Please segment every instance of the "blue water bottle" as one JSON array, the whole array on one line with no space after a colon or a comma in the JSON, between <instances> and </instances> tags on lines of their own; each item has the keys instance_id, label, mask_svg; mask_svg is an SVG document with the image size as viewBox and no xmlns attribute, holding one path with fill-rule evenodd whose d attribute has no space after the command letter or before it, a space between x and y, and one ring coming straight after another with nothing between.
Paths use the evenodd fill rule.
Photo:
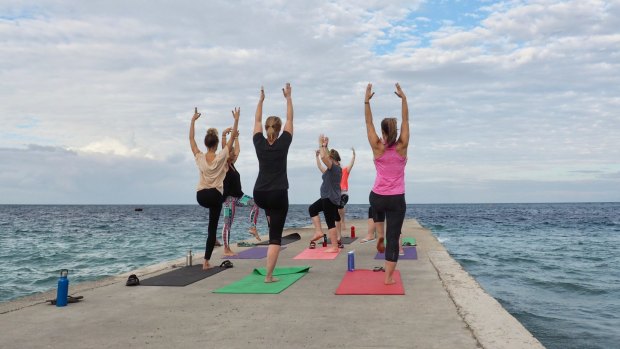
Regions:
<instances>
[{"instance_id":1,"label":"blue water bottle","mask_svg":"<svg viewBox=\"0 0 620 349\"><path fill-rule=\"evenodd\" d=\"M354 250L347 252L348 260L348 271L354 271L355 269L355 263L354 258L355 260Z\"/></svg>"},{"instance_id":2,"label":"blue water bottle","mask_svg":"<svg viewBox=\"0 0 620 349\"><path fill-rule=\"evenodd\" d=\"M57 307L63 307L67 305L68 299L68 293L69 281L67 277L68 275L68 270L63 268L60 272L60 277L58 281L57 294L56 303Z\"/></svg>"}]
</instances>

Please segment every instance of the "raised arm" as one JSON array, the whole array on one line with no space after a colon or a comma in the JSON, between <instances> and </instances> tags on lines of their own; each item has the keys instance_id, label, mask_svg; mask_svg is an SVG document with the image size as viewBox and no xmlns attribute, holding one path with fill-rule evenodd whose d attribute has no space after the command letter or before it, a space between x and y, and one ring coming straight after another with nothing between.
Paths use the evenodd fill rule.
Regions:
<instances>
[{"instance_id":1,"label":"raised arm","mask_svg":"<svg viewBox=\"0 0 620 349\"><path fill-rule=\"evenodd\" d=\"M350 172L355 162L356 155L355 150L354 148L351 148L353 155L352 153L352 158L350 164L348 166L348 171Z\"/></svg>"},{"instance_id":2,"label":"raised arm","mask_svg":"<svg viewBox=\"0 0 620 349\"><path fill-rule=\"evenodd\" d=\"M333 163L332 160L329 155L328 147L328 143L329 139L322 134L319 136L320 152L320 157L322 161L326 166L329 169L331 169Z\"/></svg>"},{"instance_id":3,"label":"raised arm","mask_svg":"<svg viewBox=\"0 0 620 349\"><path fill-rule=\"evenodd\" d=\"M227 135L232 132L232 127L228 127L230 128L226 128L222 133L222 137L221 142L222 148L223 150L226 146L227 142Z\"/></svg>"},{"instance_id":4,"label":"raised arm","mask_svg":"<svg viewBox=\"0 0 620 349\"><path fill-rule=\"evenodd\" d=\"M255 116L255 121L253 135L257 133L261 133L262 135L262 112L263 102L265 98L264 89L262 85L261 87L259 101L256 109Z\"/></svg>"},{"instance_id":5,"label":"raised arm","mask_svg":"<svg viewBox=\"0 0 620 349\"><path fill-rule=\"evenodd\" d=\"M287 102L287 116L286 123L284 127L284 131L286 131L293 135L293 108L290 83L286 83L286 84L285 88L281 89L283 90L284 97L286 98Z\"/></svg>"},{"instance_id":6,"label":"raised arm","mask_svg":"<svg viewBox=\"0 0 620 349\"><path fill-rule=\"evenodd\" d=\"M399 138L397 142L398 146L402 151L402 155L406 155L408 145L410 136L409 123L409 116L407 99L399 84L400 83L395 83L396 89L395 94L401 99L402 103L402 114L401 129Z\"/></svg>"},{"instance_id":7,"label":"raised arm","mask_svg":"<svg viewBox=\"0 0 620 349\"><path fill-rule=\"evenodd\" d=\"M197 107L196 106L194 114L191 121L189 133L189 139L192 152L195 155L200 152L200 151L195 141L195 130L194 132L195 126L195 121L202 115L197 111Z\"/></svg>"},{"instance_id":8,"label":"raised arm","mask_svg":"<svg viewBox=\"0 0 620 349\"><path fill-rule=\"evenodd\" d=\"M234 122L232 130L232 135L234 135L238 133L238 124L240 113L240 108L238 107L232 111L233 119L234 117ZM227 141L226 146L228 149L229 155L232 150L233 143L235 138L234 136L231 136L229 140Z\"/></svg>"},{"instance_id":9,"label":"raised arm","mask_svg":"<svg viewBox=\"0 0 620 349\"><path fill-rule=\"evenodd\" d=\"M237 132L231 135L234 139L234 148L235 160L232 162L235 163L238 158L238 156L240 153L240 152L239 133L237 129Z\"/></svg>"},{"instance_id":10,"label":"raised arm","mask_svg":"<svg viewBox=\"0 0 620 349\"><path fill-rule=\"evenodd\" d=\"M326 168L323 167L321 163L320 156L320 150L316 150L316 163L319 170L323 173L326 171Z\"/></svg>"},{"instance_id":11,"label":"raised arm","mask_svg":"<svg viewBox=\"0 0 620 349\"><path fill-rule=\"evenodd\" d=\"M372 114L370 104L370 100L373 96L375 92L372 92L372 85L370 82L367 86L364 100L365 106L365 118L367 133L368 140L373 151L373 154L377 155L382 151L381 144L382 146L380 139L377 134L374 126L372 118Z\"/></svg>"}]
</instances>

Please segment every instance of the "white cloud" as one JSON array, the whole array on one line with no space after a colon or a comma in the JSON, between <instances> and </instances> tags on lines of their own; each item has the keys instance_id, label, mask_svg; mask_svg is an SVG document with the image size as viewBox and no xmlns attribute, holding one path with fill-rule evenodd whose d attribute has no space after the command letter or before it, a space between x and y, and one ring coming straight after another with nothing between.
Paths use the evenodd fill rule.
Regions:
<instances>
[{"instance_id":1,"label":"white cloud","mask_svg":"<svg viewBox=\"0 0 620 349\"><path fill-rule=\"evenodd\" d=\"M409 97L413 132L408 170L409 202L447 202L454 191L429 191L423 186L440 180L462 188L475 181L529 184L573 180L577 171L618 172L607 167L620 159L618 99L620 6L617 1L515 1L492 4L477 12L481 22L467 30L449 23L430 33L415 25L443 20L416 14L420 2L345 1L331 2L216 2L150 2L146 12L141 4L128 2L78 3L54 2L39 3L3 2L0 11L9 15L0 20L0 79L0 148L0 162L6 163L0 182L0 203L24 202L37 181L47 182L49 187L38 187L51 202L72 202L72 195L81 202L102 202L100 195L81 196L95 167L107 202L114 202L111 192L123 203L142 196L144 202L193 202L194 169L187 139L189 121L194 105L204 113L197 125L197 141L211 125L221 129L231 124L230 109L241 106L242 153L239 162L246 191L251 191L257 167L251 140L252 121L260 85L266 86L265 115L285 115L285 106L280 89L287 80L293 83L296 133L289 158L292 202L308 202L318 194L319 179L312 154L318 133L327 133L347 160L350 146L358 149L358 162L352 178L353 202L364 202L375 176L364 129L362 97L366 82L373 81L376 92L372 107L377 123L383 116L400 116L399 101L393 94L393 83L399 80ZM26 167L16 154L33 156L26 143L52 147L58 163L36 162ZM516 192L505 189L490 201L512 201ZM579 180L602 180L595 172L579 172ZM470 190L462 190L458 200L479 200ZM164 182L170 193L155 194ZM26 175L43 172L48 178ZM561 198L570 197L570 184ZM422 37L431 41L420 48ZM379 44L386 52L374 53ZM177 178L175 170L188 174Z\"/></svg>"}]
</instances>

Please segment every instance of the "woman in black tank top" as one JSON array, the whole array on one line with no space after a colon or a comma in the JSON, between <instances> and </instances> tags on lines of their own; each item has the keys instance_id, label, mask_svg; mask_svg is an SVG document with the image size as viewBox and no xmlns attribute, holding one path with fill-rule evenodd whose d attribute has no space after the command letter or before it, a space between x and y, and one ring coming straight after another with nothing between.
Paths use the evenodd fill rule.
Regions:
<instances>
[{"instance_id":1,"label":"woman in black tank top","mask_svg":"<svg viewBox=\"0 0 620 349\"><path fill-rule=\"evenodd\" d=\"M288 82L282 90L287 103L287 120L281 135L282 122L278 116L268 116L264 126L267 134L267 138L263 135L262 114L262 107L265 96L263 88L261 86L260 98L256 109L253 141L259 163L259 171L253 193L256 204L265 210L268 218L269 230L269 243L266 268L267 272L265 279L266 283L279 281L272 276L279 254L282 234L288 210L288 198L287 157L293 134L293 109L290 84Z\"/></svg>"}]
</instances>

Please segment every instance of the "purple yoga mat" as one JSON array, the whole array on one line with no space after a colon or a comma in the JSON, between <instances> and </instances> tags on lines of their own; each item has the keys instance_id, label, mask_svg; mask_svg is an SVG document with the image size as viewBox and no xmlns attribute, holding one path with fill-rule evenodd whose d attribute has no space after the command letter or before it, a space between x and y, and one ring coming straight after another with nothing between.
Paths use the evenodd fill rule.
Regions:
<instances>
[{"instance_id":1,"label":"purple yoga mat","mask_svg":"<svg viewBox=\"0 0 620 349\"><path fill-rule=\"evenodd\" d=\"M262 259L266 257L267 253L268 247L257 246L240 252L235 256L222 256L222 259ZM281 246L281 250L285 249L285 246Z\"/></svg>"},{"instance_id":2,"label":"purple yoga mat","mask_svg":"<svg viewBox=\"0 0 620 349\"><path fill-rule=\"evenodd\" d=\"M413 260L417 259L417 251L415 246L411 247L404 247L405 256L399 254L398 258L399 260L404 259L413 259ZM383 260L385 259L385 254L383 253L377 253L374 259L378 259Z\"/></svg>"}]
</instances>

